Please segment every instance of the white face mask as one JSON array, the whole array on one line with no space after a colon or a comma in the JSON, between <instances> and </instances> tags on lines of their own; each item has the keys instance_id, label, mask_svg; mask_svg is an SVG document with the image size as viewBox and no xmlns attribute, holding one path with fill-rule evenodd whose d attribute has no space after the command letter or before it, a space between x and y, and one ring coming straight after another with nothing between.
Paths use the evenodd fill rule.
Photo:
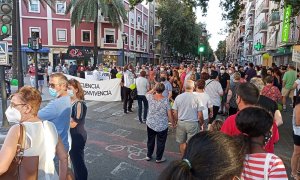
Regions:
<instances>
[{"instance_id":1,"label":"white face mask","mask_svg":"<svg viewBox=\"0 0 300 180\"><path fill-rule=\"evenodd\" d=\"M9 106L5 112L5 114L7 118L8 122L15 123L19 123L21 120L21 115L20 111L13 107Z\"/></svg>"},{"instance_id":2,"label":"white face mask","mask_svg":"<svg viewBox=\"0 0 300 180\"><path fill-rule=\"evenodd\" d=\"M220 73L223 74L225 73L225 70L220 70Z\"/></svg>"},{"instance_id":3,"label":"white face mask","mask_svg":"<svg viewBox=\"0 0 300 180\"><path fill-rule=\"evenodd\" d=\"M160 71L164 71L164 68L160 68Z\"/></svg>"}]
</instances>

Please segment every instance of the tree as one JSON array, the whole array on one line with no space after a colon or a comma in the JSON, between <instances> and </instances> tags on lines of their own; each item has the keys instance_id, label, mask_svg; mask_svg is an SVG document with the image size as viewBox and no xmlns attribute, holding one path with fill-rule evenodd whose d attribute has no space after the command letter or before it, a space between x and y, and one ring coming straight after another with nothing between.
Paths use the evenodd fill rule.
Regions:
<instances>
[{"instance_id":1,"label":"tree","mask_svg":"<svg viewBox=\"0 0 300 180\"><path fill-rule=\"evenodd\" d=\"M83 20L94 23L94 67L97 63L98 49L97 43L98 37L98 20L99 10L101 10L101 14L105 17L109 19L107 20L112 23L112 25L116 27L121 25L123 22L127 21L126 11L122 0L71 0L66 9L66 14L70 13L72 10L71 17L71 25L77 27Z\"/></svg>"},{"instance_id":2,"label":"tree","mask_svg":"<svg viewBox=\"0 0 300 180\"><path fill-rule=\"evenodd\" d=\"M219 41L218 46L218 47L215 53L219 61L223 62L224 60L225 62L226 54L226 40L222 40L224 41Z\"/></svg>"}]
</instances>

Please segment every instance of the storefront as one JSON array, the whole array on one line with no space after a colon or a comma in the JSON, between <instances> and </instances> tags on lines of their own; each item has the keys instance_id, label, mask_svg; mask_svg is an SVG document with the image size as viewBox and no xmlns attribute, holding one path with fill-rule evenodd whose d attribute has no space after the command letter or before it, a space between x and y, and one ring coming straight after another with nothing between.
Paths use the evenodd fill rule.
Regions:
<instances>
[{"instance_id":1,"label":"storefront","mask_svg":"<svg viewBox=\"0 0 300 180\"><path fill-rule=\"evenodd\" d=\"M123 56L121 51L115 50L101 50L100 53L101 56L102 54L102 57L99 62L105 64L109 65L110 64L115 64L120 65L122 64L122 60Z\"/></svg>"},{"instance_id":2,"label":"storefront","mask_svg":"<svg viewBox=\"0 0 300 180\"><path fill-rule=\"evenodd\" d=\"M289 47L282 47L278 48L275 52L269 54L273 57L272 58L273 62L278 66L282 65L293 64L292 59L292 46L287 46Z\"/></svg>"},{"instance_id":3,"label":"storefront","mask_svg":"<svg viewBox=\"0 0 300 180\"><path fill-rule=\"evenodd\" d=\"M62 63L66 63L68 64L71 62L76 62L78 66L79 65L87 66L89 65L93 65L94 61L93 56L93 47L77 46L69 46L69 47L66 54L62 54L61 56L62 60Z\"/></svg>"}]
</instances>

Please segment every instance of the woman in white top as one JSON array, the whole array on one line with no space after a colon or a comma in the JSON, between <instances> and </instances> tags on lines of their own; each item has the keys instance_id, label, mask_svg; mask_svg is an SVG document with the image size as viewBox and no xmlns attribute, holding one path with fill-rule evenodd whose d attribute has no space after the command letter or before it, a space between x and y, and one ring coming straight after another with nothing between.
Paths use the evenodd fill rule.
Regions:
<instances>
[{"instance_id":1,"label":"woman in white top","mask_svg":"<svg viewBox=\"0 0 300 180\"><path fill-rule=\"evenodd\" d=\"M293 127L293 133L294 149L293 154L291 158L291 163L292 177L294 177L294 179L299 179L300 177L300 173L298 169L299 160L300 156L300 115L300 99L298 96L295 100L295 107L293 113L293 117L292 121Z\"/></svg>"},{"instance_id":2,"label":"woman in white top","mask_svg":"<svg viewBox=\"0 0 300 180\"><path fill-rule=\"evenodd\" d=\"M199 100L201 100L203 105L205 109L202 111L203 115L204 123L202 128L203 130L207 130L208 129L208 125L209 117L211 118L213 115L213 106L211 102L210 97L205 91L205 80L201 79L199 81L198 79L196 86L196 90L195 94L199 97ZM209 110L211 111L208 111Z\"/></svg>"},{"instance_id":3,"label":"woman in white top","mask_svg":"<svg viewBox=\"0 0 300 180\"><path fill-rule=\"evenodd\" d=\"M24 156L39 156L39 164L38 179L48 179L46 180L58 179L58 175L55 171L54 162L53 160L56 153L59 159L59 179L64 180L66 179L67 171L67 154L64 149L64 147L58 135L54 124L48 121L42 121L37 117L37 113L40 107L41 101L41 95L34 87L24 86L17 93L12 96L10 105L7 109L5 113L9 122L18 123L22 123L24 125L26 132L26 138ZM18 141L20 137L20 128L19 124L16 124L11 127L6 137L0 152L0 175L6 172L16 154Z\"/></svg>"}]
</instances>

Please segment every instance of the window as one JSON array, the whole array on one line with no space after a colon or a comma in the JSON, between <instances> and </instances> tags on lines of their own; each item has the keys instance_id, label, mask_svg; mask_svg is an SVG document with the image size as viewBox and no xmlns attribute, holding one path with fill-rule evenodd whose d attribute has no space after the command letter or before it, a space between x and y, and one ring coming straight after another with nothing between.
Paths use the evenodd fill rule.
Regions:
<instances>
[{"instance_id":1,"label":"window","mask_svg":"<svg viewBox=\"0 0 300 180\"><path fill-rule=\"evenodd\" d=\"M33 12L38 13L40 12L40 7L39 0L29 0L28 2L29 8L29 12Z\"/></svg>"},{"instance_id":2,"label":"window","mask_svg":"<svg viewBox=\"0 0 300 180\"><path fill-rule=\"evenodd\" d=\"M60 42L66 42L67 40L67 30L65 29L57 29L56 31L57 41Z\"/></svg>"},{"instance_id":3,"label":"window","mask_svg":"<svg viewBox=\"0 0 300 180\"><path fill-rule=\"evenodd\" d=\"M147 48L147 42L148 41L144 40L144 46L143 46L146 51Z\"/></svg>"},{"instance_id":4,"label":"window","mask_svg":"<svg viewBox=\"0 0 300 180\"><path fill-rule=\"evenodd\" d=\"M131 25L132 23L134 26L134 14L131 10L129 13L131 14L129 14L130 16Z\"/></svg>"},{"instance_id":5,"label":"window","mask_svg":"<svg viewBox=\"0 0 300 180\"><path fill-rule=\"evenodd\" d=\"M152 36L153 34L153 27L151 26L149 27L150 33Z\"/></svg>"},{"instance_id":6,"label":"window","mask_svg":"<svg viewBox=\"0 0 300 180\"><path fill-rule=\"evenodd\" d=\"M63 2L58 1L57 3L56 1L56 14L63 14L64 16L66 8L66 4L67 3Z\"/></svg>"},{"instance_id":7,"label":"window","mask_svg":"<svg viewBox=\"0 0 300 180\"><path fill-rule=\"evenodd\" d=\"M40 28L36 27L30 27L30 37L33 37L40 38Z\"/></svg>"},{"instance_id":8,"label":"window","mask_svg":"<svg viewBox=\"0 0 300 180\"><path fill-rule=\"evenodd\" d=\"M115 43L115 30L113 29L105 29L105 43Z\"/></svg>"},{"instance_id":9,"label":"window","mask_svg":"<svg viewBox=\"0 0 300 180\"><path fill-rule=\"evenodd\" d=\"M125 45L128 45L128 36L125 37L125 43L124 41Z\"/></svg>"},{"instance_id":10,"label":"window","mask_svg":"<svg viewBox=\"0 0 300 180\"><path fill-rule=\"evenodd\" d=\"M132 34L130 39L131 41L131 46L134 46L134 36Z\"/></svg>"},{"instance_id":11,"label":"window","mask_svg":"<svg viewBox=\"0 0 300 180\"><path fill-rule=\"evenodd\" d=\"M137 39L137 46L139 49L140 45L140 36L138 34Z\"/></svg>"},{"instance_id":12,"label":"window","mask_svg":"<svg viewBox=\"0 0 300 180\"><path fill-rule=\"evenodd\" d=\"M85 42L91 42L91 31L89 30L82 30L81 32L82 36L82 40L80 41Z\"/></svg>"},{"instance_id":13,"label":"window","mask_svg":"<svg viewBox=\"0 0 300 180\"><path fill-rule=\"evenodd\" d=\"M141 24L141 17L139 15L137 18L137 24Z\"/></svg>"},{"instance_id":14,"label":"window","mask_svg":"<svg viewBox=\"0 0 300 180\"><path fill-rule=\"evenodd\" d=\"M148 22L144 21L144 31L147 32L147 23Z\"/></svg>"}]
</instances>

